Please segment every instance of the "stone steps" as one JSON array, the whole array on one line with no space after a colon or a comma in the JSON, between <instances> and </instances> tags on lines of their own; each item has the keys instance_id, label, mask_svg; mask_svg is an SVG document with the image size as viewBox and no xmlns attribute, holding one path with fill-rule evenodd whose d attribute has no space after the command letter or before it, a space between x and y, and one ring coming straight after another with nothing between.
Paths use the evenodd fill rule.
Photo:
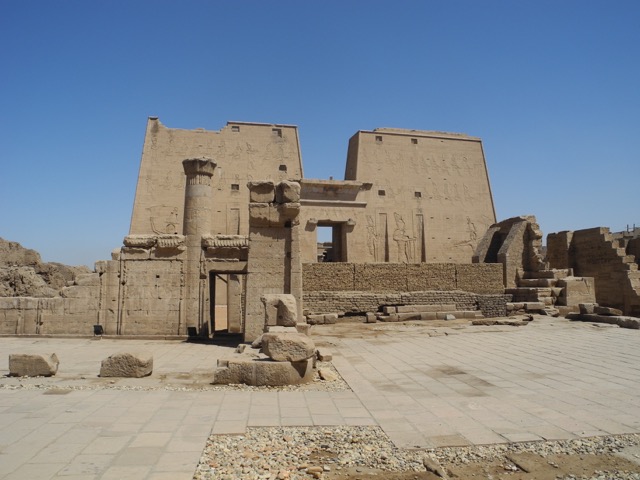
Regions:
<instances>
[{"instance_id":1,"label":"stone steps","mask_svg":"<svg viewBox=\"0 0 640 480\"><path fill-rule=\"evenodd\" d=\"M549 269L551 270L530 271L526 271L523 275L522 279L553 279L558 280L572 275L573 273L572 269Z\"/></svg>"}]
</instances>

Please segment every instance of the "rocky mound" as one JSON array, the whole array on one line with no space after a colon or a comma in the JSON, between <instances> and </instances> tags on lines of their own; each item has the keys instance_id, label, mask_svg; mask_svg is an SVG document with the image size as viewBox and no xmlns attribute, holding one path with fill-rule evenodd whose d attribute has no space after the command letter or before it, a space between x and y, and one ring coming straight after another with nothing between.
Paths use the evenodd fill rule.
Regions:
<instances>
[{"instance_id":1,"label":"rocky mound","mask_svg":"<svg viewBox=\"0 0 640 480\"><path fill-rule=\"evenodd\" d=\"M5 240L0 237L0 297L52 297L57 296L60 289L74 281L77 275L92 272L85 266L68 266L58 263L43 263L39 253L35 250L23 248L19 243Z\"/></svg>"}]
</instances>

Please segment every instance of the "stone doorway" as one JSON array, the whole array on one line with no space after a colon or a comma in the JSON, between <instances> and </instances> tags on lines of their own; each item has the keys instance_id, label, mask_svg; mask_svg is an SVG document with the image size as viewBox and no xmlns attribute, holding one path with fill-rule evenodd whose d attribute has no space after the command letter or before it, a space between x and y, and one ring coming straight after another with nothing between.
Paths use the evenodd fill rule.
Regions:
<instances>
[{"instance_id":1,"label":"stone doorway","mask_svg":"<svg viewBox=\"0 0 640 480\"><path fill-rule=\"evenodd\" d=\"M244 311L246 284L246 273L219 272L211 271L209 274L209 295L210 313L209 330L213 335L226 333L231 334L239 334L244 332Z\"/></svg>"},{"instance_id":2,"label":"stone doorway","mask_svg":"<svg viewBox=\"0 0 640 480\"><path fill-rule=\"evenodd\" d=\"M345 222L318 222L317 228L318 262L347 262L347 248Z\"/></svg>"}]
</instances>

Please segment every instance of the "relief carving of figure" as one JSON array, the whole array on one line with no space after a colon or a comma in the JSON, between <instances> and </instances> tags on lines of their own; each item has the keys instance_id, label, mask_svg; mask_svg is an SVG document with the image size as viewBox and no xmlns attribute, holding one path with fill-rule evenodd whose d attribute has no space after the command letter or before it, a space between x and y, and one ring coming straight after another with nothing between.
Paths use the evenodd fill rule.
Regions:
<instances>
[{"instance_id":1,"label":"relief carving of figure","mask_svg":"<svg viewBox=\"0 0 640 480\"><path fill-rule=\"evenodd\" d=\"M378 261L378 236L375 223L373 218L371 215L367 215L367 243L370 254L371 254L376 262Z\"/></svg>"},{"instance_id":2,"label":"relief carving of figure","mask_svg":"<svg viewBox=\"0 0 640 480\"><path fill-rule=\"evenodd\" d=\"M467 229L469 233L469 237L472 242L475 242L477 239L477 230L475 224L471 221L470 217L467 217Z\"/></svg>"},{"instance_id":3,"label":"relief carving of figure","mask_svg":"<svg viewBox=\"0 0 640 480\"><path fill-rule=\"evenodd\" d=\"M154 205L156 206L149 207L151 228L154 233L159 234L178 234L178 228L179 224L178 219L178 208L165 205Z\"/></svg>"},{"instance_id":4,"label":"relief carving of figure","mask_svg":"<svg viewBox=\"0 0 640 480\"><path fill-rule=\"evenodd\" d=\"M415 239L415 237L408 236L406 230L406 225L401 215L397 213L394 213L395 220L397 228L394 230L393 239L396 242L398 250L398 263L411 263L413 260L413 246Z\"/></svg>"}]
</instances>

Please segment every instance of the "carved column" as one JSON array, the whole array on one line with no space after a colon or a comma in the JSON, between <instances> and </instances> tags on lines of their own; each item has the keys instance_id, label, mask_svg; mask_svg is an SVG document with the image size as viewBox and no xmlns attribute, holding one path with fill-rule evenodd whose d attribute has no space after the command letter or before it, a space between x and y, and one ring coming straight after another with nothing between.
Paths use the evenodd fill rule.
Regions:
<instances>
[{"instance_id":1,"label":"carved column","mask_svg":"<svg viewBox=\"0 0 640 480\"><path fill-rule=\"evenodd\" d=\"M216 165L212 160L204 158L198 159L187 159L182 162L186 176L184 211L183 233L186 237L187 253L186 278L186 293L185 304L186 324L189 333L194 333L193 328L199 334L209 334L202 306L204 301L202 292L206 292L206 283L207 271L201 276L202 236L210 233L212 211L212 194L211 181Z\"/></svg>"}]
</instances>

